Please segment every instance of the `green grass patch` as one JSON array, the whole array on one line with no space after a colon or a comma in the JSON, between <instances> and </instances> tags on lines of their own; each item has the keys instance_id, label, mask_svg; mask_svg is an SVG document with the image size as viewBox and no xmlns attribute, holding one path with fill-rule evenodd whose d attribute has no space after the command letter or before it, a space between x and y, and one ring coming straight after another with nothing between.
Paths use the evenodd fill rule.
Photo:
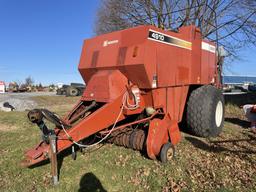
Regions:
<instances>
[{"instance_id":1,"label":"green grass patch","mask_svg":"<svg viewBox=\"0 0 256 192\"><path fill-rule=\"evenodd\" d=\"M26 112L0 112L0 120L2 128L0 131L0 187L1 191L110 191L172 191L177 187L184 191L216 191L220 192L237 191L254 191L256 180L256 159L255 155L256 149L255 136L246 129L238 124L226 121L224 130L220 137L208 140L191 136L187 134L183 134L183 139L176 149L177 156L175 160L164 165L158 161L154 161L149 159L143 154L137 151L109 144L106 144L102 147L92 152L88 152L83 154L79 152L77 160L72 160L71 156L64 157L61 163L60 176L60 182L58 186L51 185L50 165L48 164L36 167L32 169L22 168L19 164L23 157L24 150L34 146L40 139L40 134L38 128L34 125L28 122ZM78 98L56 97L51 97L44 96L33 98L43 107L54 109L61 114L64 114L73 107ZM228 113L236 114L241 110L232 106L227 106Z\"/></svg>"}]
</instances>

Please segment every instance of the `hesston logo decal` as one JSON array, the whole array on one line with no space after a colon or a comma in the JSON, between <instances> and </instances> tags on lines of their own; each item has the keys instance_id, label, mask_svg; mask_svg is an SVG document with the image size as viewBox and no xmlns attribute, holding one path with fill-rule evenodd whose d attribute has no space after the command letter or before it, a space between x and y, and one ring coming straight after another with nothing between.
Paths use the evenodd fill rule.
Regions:
<instances>
[{"instance_id":1,"label":"hesston logo decal","mask_svg":"<svg viewBox=\"0 0 256 192\"><path fill-rule=\"evenodd\" d=\"M113 40L109 41L107 40L103 42L103 47L105 47L109 45L118 43L120 41L116 40Z\"/></svg>"}]
</instances>

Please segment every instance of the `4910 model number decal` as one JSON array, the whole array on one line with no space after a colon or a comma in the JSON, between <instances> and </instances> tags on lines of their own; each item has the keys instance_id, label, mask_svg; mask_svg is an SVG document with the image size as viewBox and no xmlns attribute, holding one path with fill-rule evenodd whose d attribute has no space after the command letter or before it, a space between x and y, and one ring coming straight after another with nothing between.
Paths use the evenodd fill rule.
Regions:
<instances>
[{"instance_id":1,"label":"4910 model number decal","mask_svg":"<svg viewBox=\"0 0 256 192\"><path fill-rule=\"evenodd\" d=\"M149 30L149 34L148 39L151 40L159 42L170 45L191 50L192 44L192 43L181 39L164 34L153 30Z\"/></svg>"},{"instance_id":2,"label":"4910 model number decal","mask_svg":"<svg viewBox=\"0 0 256 192\"><path fill-rule=\"evenodd\" d=\"M161 34L154 32L150 31L150 33L151 37L157 40L164 41L165 40L165 36L162 34Z\"/></svg>"}]
</instances>

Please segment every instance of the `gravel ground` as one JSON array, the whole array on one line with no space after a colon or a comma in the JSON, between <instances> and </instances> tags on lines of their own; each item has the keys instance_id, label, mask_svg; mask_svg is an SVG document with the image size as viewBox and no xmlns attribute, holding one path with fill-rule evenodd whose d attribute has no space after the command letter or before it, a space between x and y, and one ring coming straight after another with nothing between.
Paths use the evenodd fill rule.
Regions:
<instances>
[{"instance_id":1,"label":"gravel ground","mask_svg":"<svg viewBox=\"0 0 256 192\"><path fill-rule=\"evenodd\" d=\"M7 111L11 111L11 108L5 107L2 105L7 102L16 109L13 110L19 111L23 111L32 109L36 107L37 105L37 103L32 99L30 98L37 96L53 96L57 94L54 92L33 92L31 93L8 93L0 94L0 110Z\"/></svg>"}]
</instances>

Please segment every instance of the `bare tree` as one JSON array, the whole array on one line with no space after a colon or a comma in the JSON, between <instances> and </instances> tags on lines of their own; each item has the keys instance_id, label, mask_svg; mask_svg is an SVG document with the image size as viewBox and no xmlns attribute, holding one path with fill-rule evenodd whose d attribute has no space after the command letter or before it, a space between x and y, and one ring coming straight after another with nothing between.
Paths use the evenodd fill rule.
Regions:
<instances>
[{"instance_id":1,"label":"bare tree","mask_svg":"<svg viewBox=\"0 0 256 192\"><path fill-rule=\"evenodd\" d=\"M28 86L32 86L34 82L34 81L31 76L30 76L26 78L25 81L25 85Z\"/></svg>"},{"instance_id":2,"label":"bare tree","mask_svg":"<svg viewBox=\"0 0 256 192\"><path fill-rule=\"evenodd\" d=\"M203 37L219 43L219 45L223 45L231 56L236 57L236 54L239 49L247 45L256 45L256 0L171 0L103 0L97 14L97 19L95 27L95 32L97 35L139 25L150 24L166 29L173 30L183 26L193 24L200 28L202 33Z\"/></svg>"}]
</instances>

